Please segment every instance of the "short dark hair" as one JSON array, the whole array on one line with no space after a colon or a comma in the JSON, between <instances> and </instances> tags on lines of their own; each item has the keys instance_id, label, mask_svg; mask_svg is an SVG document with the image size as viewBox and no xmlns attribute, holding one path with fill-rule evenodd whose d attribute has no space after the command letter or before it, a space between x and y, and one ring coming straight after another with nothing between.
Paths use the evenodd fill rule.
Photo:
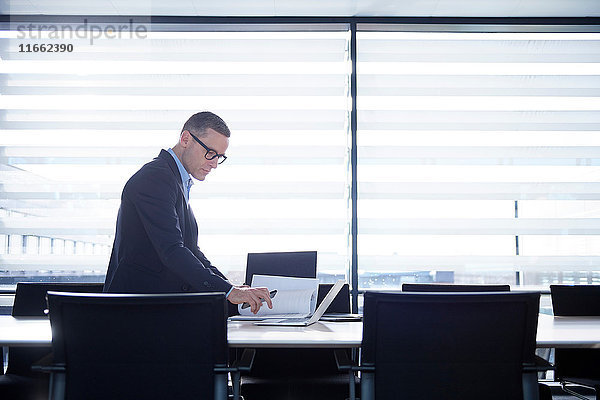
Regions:
<instances>
[{"instance_id":1,"label":"short dark hair","mask_svg":"<svg viewBox=\"0 0 600 400\"><path fill-rule=\"evenodd\" d=\"M227 137L230 137L231 133L225 122L218 116L211 112L205 111L203 112L199 112L191 116L185 123L182 129L182 132L186 130L198 136L203 136L206 132L206 130L210 128Z\"/></svg>"}]
</instances>

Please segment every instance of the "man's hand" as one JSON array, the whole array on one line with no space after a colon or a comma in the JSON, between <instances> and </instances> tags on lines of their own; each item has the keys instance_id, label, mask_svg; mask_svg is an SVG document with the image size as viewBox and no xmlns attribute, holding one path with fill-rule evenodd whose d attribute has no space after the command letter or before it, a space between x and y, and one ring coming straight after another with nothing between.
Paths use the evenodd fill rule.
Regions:
<instances>
[{"instance_id":1,"label":"man's hand","mask_svg":"<svg viewBox=\"0 0 600 400\"><path fill-rule=\"evenodd\" d=\"M262 305L263 300L267 303L268 307L272 309L272 302L267 288L263 287L252 288L245 286L235 286L227 298L232 304L240 304L245 302L249 304L251 308L251 312L255 314L258 312Z\"/></svg>"}]
</instances>

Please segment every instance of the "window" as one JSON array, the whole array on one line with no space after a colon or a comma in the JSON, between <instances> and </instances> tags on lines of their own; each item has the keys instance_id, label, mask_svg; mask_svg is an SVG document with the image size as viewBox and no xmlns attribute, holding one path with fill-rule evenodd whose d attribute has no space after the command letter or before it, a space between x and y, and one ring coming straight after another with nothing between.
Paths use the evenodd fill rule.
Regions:
<instances>
[{"instance_id":1,"label":"window","mask_svg":"<svg viewBox=\"0 0 600 400\"><path fill-rule=\"evenodd\" d=\"M199 223L199 247L234 282L243 282L247 252L318 250L319 271L325 280L333 280L333 275L345 277L348 266L348 95L348 34L346 25L311 26L310 31L294 31L284 27L267 32L256 26L240 32L236 26L180 26L176 33L167 26L154 25L140 36L115 38L107 33L109 25L89 26L84 39L72 36L67 26L58 25L64 39L51 39L53 27L35 28L25 40L18 27L2 32L1 94L2 196L0 206L3 210L0 234L8 236L11 244L0 254L4 283L11 283L15 276L46 279L49 273L56 279L103 279L107 266L123 184L135 171L158 154L159 150L176 145L183 122L193 113L207 109L220 115L233 131L227 160L203 182L192 187L191 203ZM47 43L73 44L73 52L46 53L20 52L20 46Z\"/></svg>"},{"instance_id":2,"label":"window","mask_svg":"<svg viewBox=\"0 0 600 400\"><path fill-rule=\"evenodd\" d=\"M600 104L599 33L468 32L474 28L462 27L462 32L450 32L436 26L429 32L386 26L387 33L367 27L357 35L358 59L358 110L359 270L361 287L397 286L406 281L430 281L472 283L506 283L543 284L584 280L596 282L600 277L598 224L600 169Z\"/></svg>"},{"instance_id":3,"label":"window","mask_svg":"<svg viewBox=\"0 0 600 400\"><path fill-rule=\"evenodd\" d=\"M175 145L183 122L195 111L211 110L223 117L233 131L227 162L191 190L191 203L200 228L199 245L209 259L235 282L242 282L247 252L317 250L321 280L349 277L351 254L351 109L356 99L358 128L358 260L359 288L396 287L407 281L538 284L600 281L600 52L600 33L570 26L378 25L357 23L357 99L351 98L350 24L144 24L141 19L120 34L110 23L56 24L4 24L0 34L0 285L25 279L102 280L108 263L121 191L127 179L161 150ZM47 52L32 51L47 42L74 46L71 51Z\"/></svg>"}]
</instances>

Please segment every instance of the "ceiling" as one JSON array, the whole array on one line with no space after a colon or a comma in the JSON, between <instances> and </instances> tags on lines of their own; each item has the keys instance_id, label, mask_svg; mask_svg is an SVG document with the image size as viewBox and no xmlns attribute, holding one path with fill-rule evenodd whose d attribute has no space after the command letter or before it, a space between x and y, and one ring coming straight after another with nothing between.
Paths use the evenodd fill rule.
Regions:
<instances>
[{"instance_id":1,"label":"ceiling","mask_svg":"<svg viewBox=\"0 0 600 400\"><path fill-rule=\"evenodd\" d=\"M174 16L265 16L269 17L296 16L339 16L344 17L357 16L402 17L595 17L600 16L600 0L168 0L77 0L0 0L0 14L9 15L136 15L147 16L151 15Z\"/></svg>"}]
</instances>

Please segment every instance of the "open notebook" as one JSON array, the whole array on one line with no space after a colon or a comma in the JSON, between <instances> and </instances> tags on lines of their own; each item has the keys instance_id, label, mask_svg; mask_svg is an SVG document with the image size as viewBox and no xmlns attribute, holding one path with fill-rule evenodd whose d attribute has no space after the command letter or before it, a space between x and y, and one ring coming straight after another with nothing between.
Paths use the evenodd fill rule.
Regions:
<instances>
[{"instance_id":1,"label":"open notebook","mask_svg":"<svg viewBox=\"0 0 600 400\"><path fill-rule=\"evenodd\" d=\"M253 323L256 325L285 326L307 326L315 323L320 319L331 304L341 289L344 284L344 280L338 280L332 287L316 310L311 316L302 318L291 318L271 319L260 321Z\"/></svg>"},{"instance_id":2,"label":"open notebook","mask_svg":"<svg viewBox=\"0 0 600 400\"><path fill-rule=\"evenodd\" d=\"M311 316L315 311L317 304L319 283L317 279L313 278L301 278L277 276L257 275L253 275L252 287L267 287L272 291L278 291L273 298L273 308L271 309L263 305L257 313L253 314L250 308L243 305L238 306L239 315L230 317L230 321L236 321L251 320L256 321L271 318L277 319L286 318L298 318Z\"/></svg>"}]
</instances>

